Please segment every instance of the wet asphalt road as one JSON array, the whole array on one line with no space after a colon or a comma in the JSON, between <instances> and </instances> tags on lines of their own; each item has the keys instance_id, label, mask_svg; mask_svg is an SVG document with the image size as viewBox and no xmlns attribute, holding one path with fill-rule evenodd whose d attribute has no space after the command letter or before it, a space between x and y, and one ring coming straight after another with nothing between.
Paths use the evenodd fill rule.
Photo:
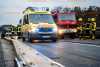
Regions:
<instances>
[{"instance_id":1,"label":"wet asphalt road","mask_svg":"<svg viewBox=\"0 0 100 67\"><path fill-rule=\"evenodd\" d=\"M33 48L34 48L48 57L64 65L66 66L64 67L100 67L100 47L99 45L91 44L85 44L75 43L64 41L59 41L55 43L49 43L51 42L47 43L49 42L44 43L40 42L42 43L30 43L26 42L26 44L32 47Z\"/></svg>"}]
</instances>

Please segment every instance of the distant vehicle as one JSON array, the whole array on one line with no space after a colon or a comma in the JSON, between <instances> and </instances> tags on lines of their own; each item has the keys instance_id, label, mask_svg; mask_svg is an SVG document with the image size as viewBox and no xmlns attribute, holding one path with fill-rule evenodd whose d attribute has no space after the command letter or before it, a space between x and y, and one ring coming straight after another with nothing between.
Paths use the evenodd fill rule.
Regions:
<instances>
[{"instance_id":1,"label":"distant vehicle","mask_svg":"<svg viewBox=\"0 0 100 67\"><path fill-rule=\"evenodd\" d=\"M59 35L60 33L61 38L64 38L64 35L67 35L71 38L75 38L78 30L77 27L78 29L79 22L77 22L75 14L77 13L74 12L55 12L57 13L53 13L53 16L55 21L58 26L59 30Z\"/></svg>"},{"instance_id":2,"label":"distant vehicle","mask_svg":"<svg viewBox=\"0 0 100 67\"><path fill-rule=\"evenodd\" d=\"M1 31L1 38L4 38L6 36L12 36L13 35L12 28L14 28L14 26L12 25L3 25L0 27Z\"/></svg>"},{"instance_id":3,"label":"distant vehicle","mask_svg":"<svg viewBox=\"0 0 100 67\"><path fill-rule=\"evenodd\" d=\"M21 24L19 24L15 27L16 37L17 35L19 40L22 36L21 29Z\"/></svg>"},{"instance_id":4,"label":"distant vehicle","mask_svg":"<svg viewBox=\"0 0 100 67\"><path fill-rule=\"evenodd\" d=\"M51 40L55 42L55 40L56 42L58 37L57 34L57 26L54 21L51 14L48 10L47 8L46 11L42 10L43 11L37 10L36 10L32 7L28 7L23 13L22 21L21 25L21 29L22 37L23 41L27 40L27 39L32 42L34 40Z\"/></svg>"}]
</instances>

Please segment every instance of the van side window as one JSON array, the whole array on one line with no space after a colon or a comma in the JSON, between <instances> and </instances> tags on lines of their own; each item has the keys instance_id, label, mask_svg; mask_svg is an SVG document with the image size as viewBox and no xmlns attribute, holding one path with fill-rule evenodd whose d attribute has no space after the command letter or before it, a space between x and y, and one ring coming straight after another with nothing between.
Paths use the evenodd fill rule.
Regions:
<instances>
[{"instance_id":1,"label":"van side window","mask_svg":"<svg viewBox=\"0 0 100 67\"><path fill-rule=\"evenodd\" d=\"M23 24L28 24L29 23L28 20L28 15L25 15L23 19Z\"/></svg>"}]
</instances>

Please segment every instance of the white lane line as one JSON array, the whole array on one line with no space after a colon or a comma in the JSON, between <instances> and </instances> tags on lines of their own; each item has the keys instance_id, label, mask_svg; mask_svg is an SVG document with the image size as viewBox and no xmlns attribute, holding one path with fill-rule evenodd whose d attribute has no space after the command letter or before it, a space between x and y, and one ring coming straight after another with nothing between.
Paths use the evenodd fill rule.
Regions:
<instances>
[{"instance_id":1,"label":"white lane line","mask_svg":"<svg viewBox=\"0 0 100 67\"><path fill-rule=\"evenodd\" d=\"M67 44L70 43L77 45L78 44L84 46L89 46L100 47L99 45L97 45L90 43L92 44L86 43L88 44L84 43L77 42L73 42L69 41L71 42L67 41L66 40Z\"/></svg>"},{"instance_id":2,"label":"white lane line","mask_svg":"<svg viewBox=\"0 0 100 67\"><path fill-rule=\"evenodd\" d=\"M80 45L85 46L89 46L100 47L99 45L89 44L81 44L80 42Z\"/></svg>"},{"instance_id":3,"label":"white lane line","mask_svg":"<svg viewBox=\"0 0 100 67\"><path fill-rule=\"evenodd\" d=\"M99 45L92 44L88 44L87 42L87 44L85 43L73 42L66 42L66 44L72 45L76 45L85 46L89 46L100 47ZM71 43L73 44L70 44Z\"/></svg>"}]
</instances>

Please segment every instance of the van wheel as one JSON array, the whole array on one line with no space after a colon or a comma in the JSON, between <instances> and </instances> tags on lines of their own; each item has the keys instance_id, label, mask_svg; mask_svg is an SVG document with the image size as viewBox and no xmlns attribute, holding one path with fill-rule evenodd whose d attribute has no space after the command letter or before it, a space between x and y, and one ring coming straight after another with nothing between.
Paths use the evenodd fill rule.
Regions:
<instances>
[{"instance_id":1,"label":"van wheel","mask_svg":"<svg viewBox=\"0 0 100 67\"><path fill-rule=\"evenodd\" d=\"M31 43L33 43L33 39L31 38L30 38L27 40Z\"/></svg>"},{"instance_id":2,"label":"van wheel","mask_svg":"<svg viewBox=\"0 0 100 67\"><path fill-rule=\"evenodd\" d=\"M58 40L56 39L52 39L52 42L56 42Z\"/></svg>"},{"instance_id":3,"label":"van wheel","mask_svg":"<svg viewBox=\"0 0 100 67\"><path fill-rule=\"evenodd\" d=\"M22 39L23 43L25 41L25 37L23 37Z\"/></svg>"},{"instance_id":4,"label":"van wheel","mask_svg":"<svg viewBox=\"0 0 100 67\"><path fill-rule=\"evenodd\" d=\"M1 34L1 35L2 40L5 36L4 34Z\"/></svg>"}]
</instances>

